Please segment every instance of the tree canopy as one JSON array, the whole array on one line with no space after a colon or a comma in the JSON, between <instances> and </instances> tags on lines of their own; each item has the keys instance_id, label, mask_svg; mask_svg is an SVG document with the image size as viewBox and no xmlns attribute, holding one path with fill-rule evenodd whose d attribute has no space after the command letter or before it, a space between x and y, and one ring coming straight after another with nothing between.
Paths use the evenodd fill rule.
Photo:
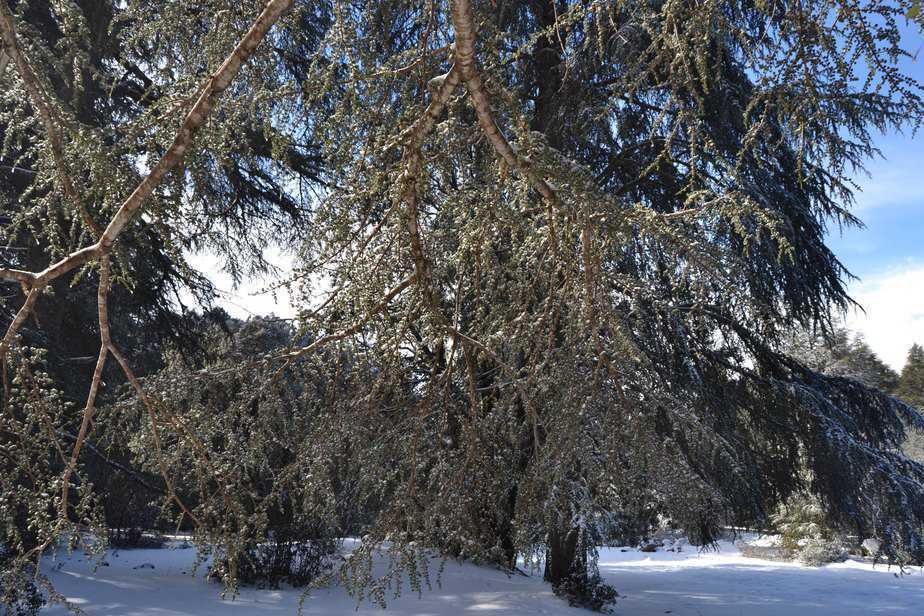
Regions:
<instances>
[{"instance_id":1,"label":"tree canopy","mask_svg":"<svg viewBox=\"0 0 924 616\"><path fill-rule=\"evenodd\" d=\"M518 556L540 559L556 589L589 606L601 601L593 570L594 546L626 518L657 511L705 544L727 524L761 526L774 505L802 488L818 494L832 523L883 539L883 554L898 563L924 561L924 468L898 452L908 426L924 427L916 410L850 375L831 375L786 355L786 334L795 326L832 334L837 314L853 304L844 287L848 272L824 242L828 228L854 224L851 178L875 152L874 133L916 127L922 117L921 85L900 69L909 54L901 28L913 4L902 0L574 2L551 0L352 1L19 3L0 0L6 69L0 99L9 255L0 274L18 294L6 299L8 328L0 346L9 375L3 415L5 541L33 560L59 536L98 516L98 495L82 475L87 434L103 435L134 453L129 462L158 481L164 512L227 555L226 582L234 583L237 561L283 509L349 527L330 512L361 507L366 545L344 570L354 588L375 588L360 557L387 539L396 571L417 568L414 546L513 567ZM190 285L207 299L209 286L184 264L188 250L210 249L239 277L266 270L261 250L271 241L297 249L297 269L284 283L296 290L300 312L294 331L255 353L222 347L201 321L183 312L169 294ZM86 400L78 408L59 395L52 369L58 347L28 332L40 330L49 299L83 292L85 310L94 286L100 347ZM188 357L180 350L188 339L171 322L205 335L206 354ZM134 371L135 352L122 351L151 333L155 359ZM116 366L129 386L122 391L101 376ZM144 313L144 318L110 309L116 302ZM58 431L77 435L63 446Z\"/></svg>"}]
</instances>

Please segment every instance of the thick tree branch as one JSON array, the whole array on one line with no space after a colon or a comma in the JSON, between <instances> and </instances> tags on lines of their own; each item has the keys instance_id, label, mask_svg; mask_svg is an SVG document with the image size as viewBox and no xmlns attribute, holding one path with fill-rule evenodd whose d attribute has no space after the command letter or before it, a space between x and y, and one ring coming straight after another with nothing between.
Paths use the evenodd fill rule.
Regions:
<instances>
[{"instance_id":1,"label":"thick tree branch","mask_svg":"<svg viewBox=\"0 0 924 616\"><path fill-rule=\"evenodd\" d=\"M250 29L201 90L201 94L186 116L171 145L162 157L119 208L95 244L76 251L40 272L31 274L14 270L0 270L0 275L3 279L26 283L33 289L0 343L0 356L5 356L14 337L34 305L39 290L55 279L87 263L110 253L116 240L170 170L180 162L191 145L196 133L208 117L221 93L227 88L238 73L241 67L252 55L270 28L289 7L293 0L270 0ZM5 0L0 0L1 12L10 15ZM8 28L4 27L4 36L8 37Z\"/></svg>"},{"instance_id":2,"label":"thick tree branch","mask_svg":"<svg viewBox=\"0 0 924 616\"><path fill-rule=\"evenodd\" d=\"M72 450L70 458L62 475L61 497L58 514L62 524L67 518L70 478L75 471L80 452L89 432L90 425L96 406L96 401L111 343L108 318L109 266L108 257L102 257L100 264L100 274L97 295L99 325L100 329L100 350L94 371L86 404L82 414L82 420Z\"/></svg>"},{"instance_id":3,"label":"thick tree branch","mask_svg":"<svg viewBox=\"0 0 924 616\"><path fill-rule=\"evenodd\" d=\"M0 44L0 78L2 78L10 59L8 55L5 50L5 45Z\"/></svg>"},{"instance_id":4,"label":"thick tree branch","mask_svg":"<svg viewBox=\"0 0 924 616\"><path fill-rule=\"evenodd\" d=\"M476 64L475 54L476 28L472 8L469 0L452 0L450 4L455 37L455 60L472 101L480 125L487 138L497 152L509 167L517 169L523 174L537 192L552 205L558 206L560 201L554 189L543 179L537 176L531 169L528 162L516 153L495 122L490 102Z\"/></svg>"},{"instance_id":5,"label":"thick tree branch","mask_svg":"<svg viewBox=\"0 0 924 616\"><path fill-rule=\"evenodd\" d=\"M232 52L208 81L198 99L188 113L172 144L147 176L121 206L104 231L99 242L100 250L107 252L126 226L170 170L180 162L189 148L198 129L202 126L212 110L218 98L231 83L244 63L250 58L270 28L291 5L293 0L270 0L263 11Z\"/></svg>"},{"instance_id":6,"label":"thick tree branch","mask_svg":"<svg viewBox=\"0 0 924 616\"><path fill-rule=\"evenodd\" d=\"M109 271L109 254L119 236L170 170L182 160L196 133L211 112L219 95L228 87L244 63L253 53L271 26L291 4L292 0L271 0L251 28L202 89L198 99L188 113L171 146L150 172L123 203L104 230L100 229L87 215L84 221L98 238L96 243L73 253L39 273L8 269L0 269L0 278L21 283L27 291L26 299L9 326L0 344L0 354L6 366L6 357L16 333L28 317L44 287L60 276L94 259L100 259L97 299L100 334L100 349L78 432L61 478L61 491L56 528L43 543L31 552L41 553L68 521L70 478L75 473L79 456L88 436L107 358L111 354L118 362L150 415L161 473L167 486L168 498L198 525L200 521L183 503L176 494L161 453L156 413L124 356L112 343L108 315ZM19 46L11 13L5 0L0 0L0 24L5 48L9 49L32 100L44 123L60 181L66 196L73 201L83 216L87 214L69 176L63 156L60 134L52 117L53 112L42 94L41 87Z\"/></svg>"},{"instance_id":7,"label":"thick tree branch","mask_svg":"<svg viewBox=\"0 0 924 616\"><path fill-rule=\"evenodd\" d=\"M425 254L419 219L419 199L417 189L423 165L422 144L435 125L450 97L460 82L460 72L454 65L448 73L432 80L429 85L433 96L424 113L410 128L402 133L405 145L403 155L405 167L400 180L404 186L402 197L405 204L405 222L410 240L410 251L414 265L416 281L421 290L427 310L438 314L438 301L431 280L429 263Z\"/></svg>"}]
</instances>

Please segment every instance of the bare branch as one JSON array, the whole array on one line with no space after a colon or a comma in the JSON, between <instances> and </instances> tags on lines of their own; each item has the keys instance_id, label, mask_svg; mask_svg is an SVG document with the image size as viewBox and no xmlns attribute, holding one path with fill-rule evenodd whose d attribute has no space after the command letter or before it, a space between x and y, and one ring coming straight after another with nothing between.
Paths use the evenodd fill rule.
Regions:
<instances>
[{"instance_id":1,"label":"bare branch","mask_svg":"<svg viewBox=\"0 0 924 616\"><path fill-rule=\"evenodd\" d=\"M437 301L431 281L429 264L425 255L419 220L417 185L423 162L421 148L426 136L431 132L443 109L460 81L460 72L454 65L449 72L431 81L434 94L423 115L408 129L401 134L406 144L403 155L405 168L400 181L405 185L401 195L405 203L405 222L410 240L410 250L415 269L415 277L423 295L426 306L432 313L437 314Z\"/></svg>"},{"instance_id":2,"label":"bare branch","mask_svg":"<svg viewBox=\"0 0 924 616\"><path fill-rule=\"evenodd\" d=\"M38 298L40 291L38 288L33 288L28 294L23 304L8 327L7 331L0 343L0 357L6 358L8 352L14 338L19 329L28 317Z\"/></svg>"},{"instance_id":3,"label":"bare branch","mask_svg":"<svg viewBox=\"0 0 924 616\"><path fill-rule=\"evenodd\" d=\"M269 29L292 4L292 0L270 0L263 11L232 52L208 81L198 99L188 113L171 146L146 177L121 206L104 231L98 244L103 252L108 252L119 235L170 170L180 162L191 144L196 133L210 114L218 98L231 83L244 63L251 57Z\"/></svg>"},{"instance_id":4,"label":"bare branch","mask_svg":"<svg viewBox=\"0 0 924 616\"><path fill-rule=\"evenodd\" d=\"M34 273L26 271L7 268L0 268L0 279L12 282L26 283L27 285L31 286L36 277Z\"/></svg>"},{"instance_id":5,"label":"bare branch","mask_svg":"<svg viewBox=\"0 0 924 616\"><path fill-rule=\"evenodd\" d=\"M90 425L96 406L96 400L111 343L110 338L108 316L109 266L108 257L102 257L100 264L100 275L97 294L98 312L100 331L100 350L92 378L86 404L82 414L82 420L72 450L69 460L61 478L61 496L58 514L61 521L65 520L67 515L70 478L75 470L80 453L88 434Z\"/></svg>"}]
</instances>

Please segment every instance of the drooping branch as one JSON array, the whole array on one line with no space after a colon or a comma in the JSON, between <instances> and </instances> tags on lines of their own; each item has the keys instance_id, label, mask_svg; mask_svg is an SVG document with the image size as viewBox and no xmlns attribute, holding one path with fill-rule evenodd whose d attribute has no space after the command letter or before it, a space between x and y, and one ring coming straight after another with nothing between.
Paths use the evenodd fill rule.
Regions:
<instances>
[{"instance_id":1,"label":"drooping branch","mask_svg":"<svg viewBox=\"0 0 924 616\"><path fill-rule=\"evenodd\" d=\"M351 325L335 333L324 336L305 346L294 350L278 358L286 360L283 366L278 369L277 374L284 370L293 360L310 354L326 345L346 338L360 331L371 318L384 310L392 300L409 287L415 281L415 275L407 277L389 291L360 319Z\"/></svg>"},{"instance_id":2,"label":"drooping branch","mask_svg":"<svg viewBox=\"0 0 924 616\"><path fill-rule=\"evenodd\" d=\"M41 291L39 288L32 288L28 293L23 304L17 312L10 324L2 340L0 340L0 355L5 361L7 357L7 353L17 332L26 320L35 304Z\"/></svg>"},{"instance_id":3,"label":"drooping branch","mask_svg":"<svg viewBox=\"0 0 924 616\"><path fill-rule=\"evenodd\" d=\"M447 103L461 80L460 72L454 65L447 73L431 80L429 86L434 95L422 115L409 127L402 132L387 148L400 144L404 146L404 156L405 168L400 181L406 185L402 194L407 208L406 219L411 242L411 250L415 271L383 295L378 302L357 321L339 331L319 338L310 344L274 358L283 360L283 364L275 371L272 378L278 378L294 360L309 355L325 346L356 334L376 315L386 309L389 303L415 282L424 286L425 297L430 297L429 284L429 270L423 248L418 219L416 177L421 165L421 146L434 127ZM362 244L361 251L371 237L371 233ZM372 233L377 233L381 226L381 222Z\"/></svg>"},{"instance_id":4,"label":"drooping branch","mask_svg":"<svg viewBox=\"0 0 924 616\"><path fill-rule=\"evenodd\" d=\"M30 552L41 554L68 520L70 478L75 473L80 454L89 434L107 357L114 356L150 414L162 474L167 486L168 499L176 503L182 512L198 525L199 521L178 497L161 456L156 415L152 405L123 355L112 342L108 317L109 269L109 255L117 239L170 170L182 160L196 133L205 121L220 95L229 85L262 40L271 26L291 4L292 0L271 0L247 33L202 89L198 99L188 113L171 146L121 206L104 230L99 228L85 210L67 170L59 131L53 117L53 111L42 93L41 87L19 46L12 15L4 0L0 0L0 24L4 45L16 63L34 105L43 121L60 183L65 194L78 208L85 222L97 238L97 243L74 252L38 273L6 268L0 270L0 279L21 283L26 293L26 298L0 341L0 355L3 359L4 375L7 355L17 332L28 317L44 287L57 278L95 259L99 259L99 282L97 296L100 348L78 432L61 476L61 489L56 526L44 542Z\"/></svg>"},{"instance_id":5,"label":"drooping branch","mask_svg":"<svg viewBox=\"0 0 924 616\"><path fill-rule=\"evenodd\" d=\"M460 81L460 72L454 65L447 74L436 78L429 83L434 94L423 115L403 134L405 146L403 154L404 170L400 180L404 185L402 195L405 205L405 222L410 240L410 250L415 270L415 276L428 310L437 313L437 301L430 274L430 268L424 250L419 218L419 209L417 187L423 164L422 145L427 135L431 132L443 109Z\"/></svg>"},{"instance_id":6,"label":"drooping branch","mask_svg":"<svg viewBox=\"0 0 924 616\"><path fill-rule=\"evenodd\" d=\"M151 424L152 433L159 470L166 486L166 499L175 503L183 514L187 516L197 526L201 526L201 521L185 504L178 496L163 455L157 411L152 401L143 388L139 380L131 368L127 360L118 348L112 345L110 351L125 375L145 409Z\"/></svg>"},{"instance_id":7,"label":"drooping branch","mask_svg":"<svg viewBox=\"0 0 924 616\"><path fill-rule=\"evenodd\" d=\"M59 509L59 525L66 520L67 514L70 479L76 468L80 452L88 435L92 419L96 406L96 401L111 343L108 315L109 267L108 257L104 256L100 262L100 274L97 294L98 316L100 332L100 349L91 382L87 401L82 414L81 423L68 462L62 475L61 495Z\"/></svg>"},{"instance_id":8,"label":"drooping branch","mask_svg":"<svg viewBox=\"0 0 924 616\"><path fill-rule=\"evenodd\" d=\"M31 551L40 555L54 538L64 527L68 520L70 481L71 477L76 471L80 453L87 442L105 367L108 358L111 354L120 365L151 417L156 450L162 476L167 488L165 495L168 501L176 503L180 510L196 524L200 526L200 521L187 507L177 495L163 459L160 445L159 432L153 406L143 390L124 356L112 342L110 325L108 315L108 296L110 288L109 259L108 254L100 258L100 274L97 295L98 320L100 332L100 348L77 435L72 437L73 445L61 476L61 492L58 504L58 518L53 531L49 534L44 542Z\"/></svg>"},{"instance_id":9,"label":"drooping branch","mask_svg":"<svg viewBox=\"0 0 924 616\"><path fill-rule=\"evenodd\" d=\"M83 448L93 453L94 456L107 465L129 477L132 481L150 492L164 495L168 494L163 489L150 483L135 470L109 457L105 452L100 450L91 440L87 439L84 443ZM60 430L55 433L62 438L72 441L76 441L77 436L69 432Z\"/></svg>"},{"instance_id":10,"label":"drooping branch","mask_svg":"<svg viewBox=\"0 0 924 616\"><path fill-rule=\"evenodd\" d=\"M196 133L208 117L219 97L233 81L242 66L252 55L270 28L291 5L293 0L270 0L261 14L235 48L209 80L195 103L188 113L172 144L151 171L119 208L100 238L99 245L102 252L107 252L126 226L170 170L182 160Z\"/></svg>"}]
</instances>

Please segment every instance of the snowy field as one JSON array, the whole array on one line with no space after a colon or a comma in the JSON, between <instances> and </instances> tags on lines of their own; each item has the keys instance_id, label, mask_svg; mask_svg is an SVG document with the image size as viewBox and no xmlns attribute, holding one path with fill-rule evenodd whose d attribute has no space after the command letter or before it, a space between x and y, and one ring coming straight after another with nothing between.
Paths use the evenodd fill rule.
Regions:
<instances>
[{"instance_id":1,"label":"snowy field","mask_svg":"<svg viewBox=\"0 0 924 616\"><path fill-rule=\"evenodd\" d=\"M804 616L919 615L924 613L924 575L919 568L900 578L885 567L854 560L818 568L746 558L730 543L725 542L718 552L700 553L690 547L681 553L664 552L648 553L614 548L601 550L600 570L622 595L613 612L625 616ZM192 549L163 549L155 550L125 550L107 555L108 566L95 569L81 555L47 560L43 568L60 592L89 616L252 616L296 613L301 595L297 590L278 591L245 589L234 601L220 598L220 586L189 574L196 552ZM496 570L448 562L441 585L419 597L405 588L402 598L390 600L386 612L372 604L359 605L339 587L316 591L304 601L304 615L359 615L443 616L452 614L556 616L590 614L567 606L538 577L508 576ZM63 607L53 607L48 614L65 614Z\"/></svg>"}]
</instances>

